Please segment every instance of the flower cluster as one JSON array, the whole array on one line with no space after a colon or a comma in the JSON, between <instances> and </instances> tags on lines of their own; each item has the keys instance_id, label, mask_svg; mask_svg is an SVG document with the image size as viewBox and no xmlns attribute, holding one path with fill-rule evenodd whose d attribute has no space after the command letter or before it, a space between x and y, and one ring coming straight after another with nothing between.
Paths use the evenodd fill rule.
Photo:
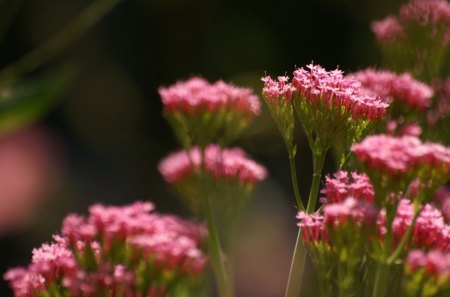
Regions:
<instances>
[{"instance_id":1,"label":"flower cluster","mask_svg":"<svg viewBox=\"0 0 450 297\"><path fill-rule=\"evenodd\" d=\"M299 211L296 217L299 221L297 225L303 232L302 235L305 242L314 242L321 241L328 242L328 237L324 223L324 218L322 215L313 213L314 214L309 214L303 211Z\"/></svg>"},{"instance_id":2,"label":"flower cluster","mask_svg":"<svg viewBox=\"0 0 450 297\"><path fill-rule=\"evenodd\" d=\"M340 171L333 174L333 176L326 176L325 185L321 192L324 196L320 201L326 204L342 202L349 197L352 197L360 201L373 202L374 198L374 190L369 178L365 173L360 174L356 172L351 172L349 177L349 173L345 171Z\"/></svg>"},{"instance_id":3,"label":"flower cluster","mask_svg":"<svg viewBox=\"0 0 450 297\"><path fill-rule=\"evenodd\" d=\"M403 28L396 16L391 15L382 20L376 21L372 23L372 30L375 34L378 41L381 42L386 42L393 41L402 37L404 33Z\"/></svg>"},{"instance_id":4,"label":"flower cluster","mask_svg":"<svg viewBox=\"0 0 450 297\"><path fill-rule=\"evenodd\" d=\"M194 147L187 151L182 151L171 154L160 162L159 169L166 182L171 183L177 183L197 172L204 166L206 172L216 179L234 179L244 184L254 184L262 180L266 177L266 169L261 165L250 159L244 151L238 148L223 149L216 145L210 145L204 149L204 164L203 164L201 151L198 147Z\"/></svg>"},{"instance_id":5,"label":"flower cluster","mask_svg":"<svg viewBox=\"0 0 450 297\"><path fill-rule=\"evenodd\" d=\"M431 33L436 34L440 33L443 34L442 45L444 45L448 43L450 36L450 6L446 0L414 0L400 7L399 17L389 16L383 20L379 21L373 23L372 28L378 40L382 42L385 41L389 41L395 38L404 37L403 32L404 34L405 27L412 25L423 27L428 26L432 27ZM437 32L437 30L443 30L443 32Z\"/></svg>"},{"instance_id":6,"label":"flower cluster","mask_svg":"<svg viewBox=\"0 0 450 297\"><path fill-rule=\"evenodd\" d=\"M81 297L110 296L128 296L132 297L145 296L171 296L176 292L190 295L196 291L201 281L206 259L201 247L205 234L204 229L200 226L173 216L162 215L152 212L154 206L150 203L137 202L131 205L122 207L112 207L97 205L91 207L87 218L76 215L69 215L64 221L60 235L54 235L54 242L33 250L32 263L26 268L17 268L9 270L4 277L11 285L16 297L60 296Z\"/></svg>"},{"instance_id":7,"label":"flower cluster","mask_svg":"<svg viewBox=\"0 0 450 297\"><path fill-rule=\"evenodd\" d=\"M221 148L217 145L209 145L202 151L199 147L194 147L187 151L183 150L172 154L161 161L159 165L159 170L165 181L173 186L187 203L196 213L201 211L201 193L198 185L202 178L202 175L205 174L211 191L221 194L214 195L216 202L221 209L217 212L235 214L246 201L251 191L255 185L266 177L267 173L266 169L261 165L250 159L244 151L238 148ZM225 204L228 212L222 211Z\"/></svg>"},{"instance_id":8,"label":"flower cluster","mask_svg":"<svg viewBox=\"0 0 450 297\"><path fill-rule=\"evenodd\" d=\"M428 249L432 247L444 251L449 251L450 245L450 233L449 235L450 225L445 224L443 215L441 211L429 204L426 204L414 222L411 244L415 247ZM396 243L400 242L410 225L413 224L414 211L412 203L406 199L402 199L398 205L396 215L392 224L392 232Z\"/></svg>"},{"instance_id":9,"label":"flower cluster","mask_svg":"<svg viewBox=\"0 0 450 297\"><path fill-rule=\"evenodd\" d=\"M278 77L278 82L267 76L262 79L264 83L263 93L272 115L289 149L293 148L292 142L294 122L292 103L301 122L311 148L315 152L319 151L325 152L339 135L345 134L344 143L350 143L362 136L370 122L382 118L386 111L388 104L384 102L377 96L365 94L359 81L344 76L342 71L338 70L328 71L318 65L309 64L306 68L295 69L292 80L285 76Z\"/></svg>"},{"instance_id":10,"label":"flower cluster","mask_svg":"<svg viewBox=\"0 0 450 297\"><path fill-rule=\"evenodd\" d=\"M404 187L408 185L414 175L417 175L422 183L428 183L432 180L434 184L428 184L433 190L447 181L450 173L450 148L434 143L423 142L416 137L410 136L395 137L386 135L375 135L367 137L362 141L352 146L352 150L355 154L358 160L366 166L369 172L372 182L377 181L376 187L386 187L386 182L393 182L387 179L379 180L383 176L393 177L398 185ZM403 180L406 184L399 183L399 179Z\"/></svg>"},{"instance_id":11,"label":"flower cluster","mask_svg":"<svg viewBox=\"0 0 450 297\"><path fill-rule=\"evenodd\" d=\"M210 142L219 141L227 142L231 140L256 116L260 114L260 105L258 97L254 95L253 91L248 88L241 88L222 81L218 81L212 84L201 78L195 77L185 81L180 81L167 88L160 87L159 92L162 99L164 113L173 127L179 139L183 144L188 145L192 143L198 143L203 146ZM186 139L187 135L190 135L191 139Z\"/></svg>"},{"instance_id":12,"label":"flower cluster","mask_svg":"<svg viewBox=\"0 0 450 297\"><path fill-rule=\"evenodd\" d=\"M450 4L445 0L413 0L401 6L398 16L389 16L383 20L377 21L372 24L372 28L384 54L385 62L398 71L411 70L416 76L430 80L436 77L440 72L446 53L446 49L450 40Z\"/></svg>"},{"instance_id":13,"label":"flower cluster","mask_svg":"<svg viewBox=\"0 0 450 297\"><path fill-rule=\"evenodd\" d=\"M406 260L405 271L405 278L402 285L404 292L409 296L417 296L421 290L429 296L433 296L440 291L450 288L450 254L436 250L430 250L428 253L421 250L413 250L410 251Z\"/></svg>"},{"instance_id":14,"label":"flower cluster","mask_svg":"<svg viewBox=\"0 0 450 297\"><path fill-rule=\"evenodd\" d=\"M322 66L310 64L307 69L301 68L294 71L293 75L292 84L297 90L298 95L312 105L313 109L322 107L327 109L331 109L335 112L342 110L345 114L349 114L353 118L363 117L372 120L379 119L383 116L388 105L375 96L366 95L361 92L361 85L357 80L346 78L341 70L326 71Z\"/></svg>"},{"instance_id":15,"label":"flower cluster","mask_svg":"<svg viewBox=\"0 0 450 297\"><path fill-rule=\"evenodd\" d=\"M361 82L363 87L372 93L392 101L402 103L406 105L412 109L416 109L422 111L431 105L431 99L433 95L433 89L427 85L416 80L412 77L410 73L396 74L392 72L383 70L366 69L352 74L350 76Z\"/></svg>"},{"instance_id":16,"label":"flower cluster","mask_svg":"<svg viewBox=\"0 0 450 297\"><path fill-rule=\"evenodd\" d=\"M450 278L450 254L445 253L438 251L433 250L427 253L420 250L413 250L409 252L407 259L407 266L410 272L414 272L420 269L425 269L428 274L438 278L441 277Z\"/></svg>"},{"instance_id":17,"label":"flower cluster","mask_svg":"<svg viewBox=\"0 0 450 297\"><path fill-rule=\"evenodd\" d=\"M278 76L277 80L275 81L269 76L261 78L264 83L263 90L262 89L263 94L269 101L274 102L282 101L291 102L293 93L296 91L296 88L290 84L289 80L290 80L288 76Z\"/></svg>"},{"instance_id":18,"label":"flower cluster","mask_svg":"<svg viewBox=\"0 0 450 297\"><path fill-rule=\"evenodd\" d=\"M366 202L357 200L352 197L347 197L344 201L335 203L327 204L324 207L325 224L330 228L334 228L342 226L347 223L352 224L359 226L374 226L377 219L378 211L375 206L371 203Z\"/></svg>"}]
</instances>

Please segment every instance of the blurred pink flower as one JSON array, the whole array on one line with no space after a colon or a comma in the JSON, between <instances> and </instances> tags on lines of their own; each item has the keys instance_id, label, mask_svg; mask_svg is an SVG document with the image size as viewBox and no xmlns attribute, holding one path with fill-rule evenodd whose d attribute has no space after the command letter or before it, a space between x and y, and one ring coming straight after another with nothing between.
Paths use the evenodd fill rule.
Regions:
<instances>
[{"instance_id":1,"label":"blurred pink flower","mask_svg":"<svg viewBox=\"0 0 450 297\"><path fill-rule=\"evenodd\" d=\"M43 198L49 194L49 190L56 180L59 170L58 165L58 159L55 153L56 148L49 134L39 128L28 128L0 138L0 233L10 232L26 223L31 217L41 203Z\"/></svg>"},{"instance_id":2,"label":"blurred pink flower","mask_svg":"<svg viewBox=\"0 0 450 297\"><path fill-rule=\"evenodd\" d=\"M324 208L325 225L331 228L339 227L347 223L352 224L356 226L374 226L378 215L378 211L374 204L363 201L359 201L351 197L349 197L341 202L333 203L325 205Z\"/></svg>"},{"instance_id":3,"label":"blurred pink flower","mask_svg":"<svg viewBox=\"0 0 450 297\"><path fill-rule=\"evenodd\" d=\"M219 81L212 84L200 77L194 77L185 81L179 81L173 85L167 88L160 87L158 91L161 96L165 112L174 113L179 112L189 114L197 114L203 112L216 112L221 109L229 109L236 112L241 113L248 118L252 118L260 113L260 104L258 98L251 89L238 87L232 84Z\"/></svg>"},{"instance_id":4,"label":"blurred pink flower","mask_svg":"<svg viewBox=\"0 0 450 297\"><path fill-rule=\"evenodd\" d=\"M450 254L436 250L432 250L426 253L426 252L419 250L414 250L409 252L406 261L407 267L409 268L408 273L415 273L417 270L422 269L430 276L441 279L441 281L447 281L450 277Z\"/></svg>"},{"instance_id":5,"label":"blurred pink flower","mask_svg":"<svg viewBox=\"0 0 450 297\"><path fill-rule=\"evenodd\" d=\"M445 80L435 79L431 84L436 94L436 101L433 107L430 108L427 116L428 124L433 125L439 120L448 118L450 114L450 79Z\"/></svg>"},{"instance_id":6,"label":"blurred pink flower","mask_svg":"<svg viewBox=\"0 0 450 297\"><path fill-rule=\"evenodd\" d=\"M385 135L374 135L365 138L362 142L352 145L352 150L358 159L371 169L383 173L396 176L408 173L414 173L418 168L422 169L427 166L431 170L438 170L439 175L446 175L450 170L450 149L439 144L433 143L422 143L419 138L412 136L406 136L396 137Z\"/></svg>"},{"instance_id":7,"label":"blurred pink flower","mask_svg":"<svg viewBox=\"0 0 450 297\"><path fill-rule=\"evenodd\" d=\"M434 94L433 89L427 85L414 79L411 74L407 73L399 74L384 70L376 70L371 68L348 75L351 77L361 82L363 87L370 92L388 100L393 100L393 102L400 102L405 104L411 108L417 109L422 111L431 105L431 99Z\"/></svg>"},{"instance_id":8,"label":"blurred pink flower","mask_svg":"<svg viewBox=\"0 0 450 297\"><path fill-rule=\"evenodd\" d=\"M229 178L236 179L242 183L254 184L266 178L267 172L265 168L249 158L244 151L238 148L223 149L216 145L209 145L205 150L205 169L213 178L220 179L227 179ZM161 161L159 165L159 169L164 179L169 183L176 183L189 176L201 167L201 153L199 148L195 147L187 151L184 150L170 155Z\"/></svg>"},{"instance_id":9,"label":"blurred pink flower","mask_svg":"<svg viewBox=\"0 0 450 297\"><path fill-rule=\"evenodd\" d=\"M397 39L402 37L404 33L403 28L396 16L389 16L385 18L385 19L373 22L371 27L373 32L375 33L376 37L379 42L384 42L397 40Z\"/></svg>"}]
</instances>

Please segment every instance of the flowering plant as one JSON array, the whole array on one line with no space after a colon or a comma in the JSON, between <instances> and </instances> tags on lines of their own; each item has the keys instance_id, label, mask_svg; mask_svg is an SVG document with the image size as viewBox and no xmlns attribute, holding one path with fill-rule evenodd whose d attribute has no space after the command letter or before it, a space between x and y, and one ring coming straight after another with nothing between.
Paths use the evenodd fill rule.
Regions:
<instances>
[{"instance_id":1,"label":"flowering plant","mask_svg":"<svg viewBox=\"0 0 450 297\"><path fill-rule=\"evenodd\" d=\"M382 51L386 69L368 69L346 74L340 69L328 70L314 63L294 70L291 76L263 77L262 98L286 147L296 205L298 233L284 297L299 297L301 292L305 261L309 256L317 275L319 295L324 297L371 296L376 297L399 296L448 296L450 292L450 191L445 187L450 179L450 147L443 131L448 128L449 102L449 81L443 61L447 56L450 32L450 4L444 0L412 0L400 8L399 14L374 23L372 27ZM27 268L12 269L4 275L18 297L75 297L79 296L132 297L175 297L208 295L206 267L212 268L218 297L233 297L233 245L237 219L257 184L266 178L268 170L250 158L241 148L227 148L261 111L260 102L252 90L221 81L211 83L201 77L194 77L159 89L164 114L182 148L161 161L158 168L163 178L203 225L155 213L152 204L139 202L123 207L91 206L88 218L70 214L65 220L60 234L54 236L54 242L34 250L32 262ZM297 155L309 150L312 154L313 168L308 198L301 197L295 160ZM310 148L299 147L294 137L297 119ZM324 164L332 152L338 168L323 177Z\"/></svg>"}]
</instances>

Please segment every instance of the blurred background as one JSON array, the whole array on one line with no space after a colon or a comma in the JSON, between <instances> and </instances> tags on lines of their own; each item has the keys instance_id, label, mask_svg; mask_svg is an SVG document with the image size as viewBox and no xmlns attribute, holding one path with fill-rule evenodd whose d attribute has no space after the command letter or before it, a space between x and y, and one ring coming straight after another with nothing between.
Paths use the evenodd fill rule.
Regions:
<instances>
[{"instance_id":1,"label":"blurred background","mask_svg":"<svg viewBox=\"0 0 450 297\"><path fill-rule=\"evenodd\" d=\"M179 147L161 115L162 106L156 89L198 74L211 81L221 79L253 88L258 95L261 91L260 76L290 74L295 66L303 66L313 61L329 69L337 66L347 72L378 65L380 57L370 26L371 22L397 11L401 1L357 0L302 0L280 1L248 0L122 0L114 9L78 38L67 33L67 39L75 39L67 48L46 58L45 62L21 74L13 87L0 85L0 120L3 113L8 120L0 123L0 274L17 265L25 265L30 261L32 248L51 239L51 235L58 231L62 219L70 212L85 213L91 203L123 204L138 200L153 200L159 211L191 217L186 207L169 191L156 170L159 160ZM252 202L242 217L235 255L237 296L280 297L284 289L296 235L294 198L291 190L288 159L282 141L267 111L263 107L263 112L235 145L242 147L268 168L270 176L255 192ZM5 68L56 34L96 0L43 0L35 1L9 0L0 2L0 79ZM299 153L297 158L301 189L304 197L309 190L311 166L310 154L302 135L298 130ZM3 280L0 284L0 296L13 296ZM329 159L325 173L333 171L333 160ZM25 103L11 106L15 95Z\"/></svg>"}]
</instances>

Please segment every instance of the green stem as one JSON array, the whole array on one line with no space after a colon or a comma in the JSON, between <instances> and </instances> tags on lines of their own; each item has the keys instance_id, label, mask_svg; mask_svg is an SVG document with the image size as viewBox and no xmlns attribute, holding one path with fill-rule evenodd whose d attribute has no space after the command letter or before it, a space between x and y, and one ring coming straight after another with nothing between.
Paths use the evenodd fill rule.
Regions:
<instances>
[{"instance_id":1,"label":"green stem","mask_svg":"<svg viewBox=\"0 0 450 297\"><path fill-rule=\"evenodd\" d=\"M380 262L377 266L377 270L375 276L374 284L373 297L386 297L389 271L390 266L387 261L389 257L390 250L392 237L392 227L393 215L387 214L387 231L384 244L384 253L383 257Z\"/></svg>"},{"instance_id":2,"label":"green stem","mask_svg":"<svg viewBox=\"0 0 450 297\"><path fill-rule=\"evenodd\" d=\"M389 266L388 264L383 262L378 265L375 277L375 282L374 286L373 297L384 297L386 296L387 288L387 283L389 270Z\"/></svg>"},{"instance_id":3,"label":"green stem","mask_svg":"<svg viewBox=\"0 0 450 297\"><path fill-rule=\"evenodd\" d=\"M24 56L18 61L4 68L0 73L0 81L12 83L18 79L23 75L37 69L54 56L56 55L66 48L75 40L85 33L90 28L94 25L104 16L114 8L121 0L99 0L94 2L82 12L69 24L52 37Z\"/></svg>"},{"instance_id":4,"label":"green stem","mask_svg":"<svg viewBox=\"0 0 450 297\"><path fill-rule=\"evenodd\" d=\"M212 204L209 195L208 194L205 200L206 204L205 215L207 223L207 227L209 236L210 249L210 255L212 259L219 293L219 297L229 297L233 296L230 287L229 289L227 274L226 270L221 254L220 239L214 222Z\"/></svg>"},{"instance_id":5,"label":"green stem","mask_svg":"<svg viewBox=\"0 0 450 297\"><path fill-rule=\"evenodd\" d=\"M200 183L203 205L203 210L205 217L208 231L209 247L209 252L216 280L219 297L232 297L233 295L228 278L227 271L222 256L220 240L214 218L214 211L211 199L211 194L208 188L207 182L207 177L205 173L204 155L204 147L201 150L201 158L202 162L200 176Z\"/></svg>"},{"instance_id":6,"label":"green stem","mask_svg":"<svg viewBox=\"0 0 450 297\"><path fill-rule=\"evenodd\" d=\"M313 156L313 160L314 170L311 188L307 206L306 211L307 213L311 213L314 212L318 196L321 178L322 171L325 159L326 153L315 153Z\"/></svg>"},{"instance_id":7,"label":"green stem","mask_svg":"<svg viewBox=\"0 0 450 297\"><path fill-rule=\"evenodd\" d=\"M412 221L407 230L403 236L399 244L395 250L387 260L388 265L389 264L393 264L394 262L399 256L403 250L409 240L410 239L413 232L415 223L422 209L422 208L417 211L416 210Z\"/></svg>"},{"instance_id":8,"label":"green stem","mask_svg":"<svg viewBox=\"0 0 450 297\"><path fill-rule=\"evenodd\" d=\"M293 256L286 290L285 297L298 297L300 293L304 268L306 257L307 252L302 240L301 235L301 230L299 230L297 238L294 252ZM314 212L314 210L319 190L321 175L326 154L324 153L313 153L313 162L314 172L309 196L308 205L306 209L306 213L310 213Z\"/></svg>"},{"instance_id":9,"label":"green stem","mask_svg":"<svg viewBox=\"0 0 450 297\"><path fill-rule=\"evenodd\" d=\"M299 190L297 175L295 159L295 154L289 152L289 157L291 174L292 184L296 201L299 208L299 209L304 211L305 209L304 205L301 198Z\"/></svg>"},{"instance_id":10,"label":"green stem","mask_svg":"<svg viewBox=\"0 0 450 297\"><path fill-rule=\"evenodd\" d=\"M301 230L299 230L295 246L293 257L291 264L285 297L298 297L300 293L302 282L305 262L307 253L306 248L301 237Z\"/></svg>"},{"instance_id":11,"label":"green stem","mask_svg":"<svg viewBox=\"0 0 450 297\"><path fill-rule=\"evenodd\" d=\"M350 295L349 292L348 287L345 283L346 274L345 269L345 263L342 263L342 262L338 264L338 275L339 297L347 297Z\"/></svg>"}]
</instances>

